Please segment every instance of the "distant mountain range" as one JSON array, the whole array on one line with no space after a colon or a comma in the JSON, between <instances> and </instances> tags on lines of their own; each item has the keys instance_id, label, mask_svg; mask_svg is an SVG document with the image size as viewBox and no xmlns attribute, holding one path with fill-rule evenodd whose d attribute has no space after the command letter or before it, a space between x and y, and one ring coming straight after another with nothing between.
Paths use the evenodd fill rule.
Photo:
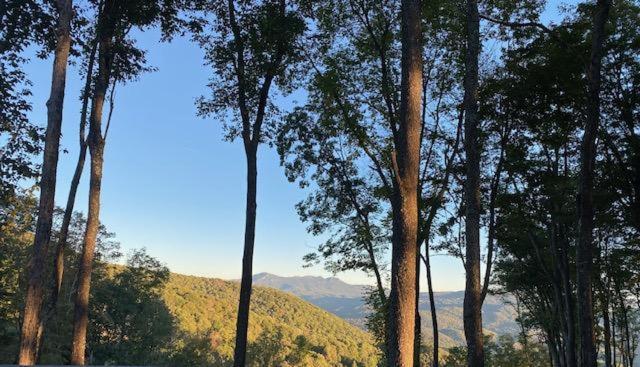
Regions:
<instances>
[{"instance_id":1,"label":"distant mountain range","mask_svg":"<svg viewBox=\"0 0 640 367\"><path fill-rule=\"evenodd\" d=\"M362 328L367 311L362 296L369 286L348 284L335 277L326 278L317 276L305 276L283 277L267 273L260 273L253 276L254 284L277 289L293 294ZM438 292L434 294L440 334L440 346L446 347L464 344L463 319L462 321L464 292L459 290L454 292ZM515 321L516 315L514 308L500 297L488 295L483 306L483 321L485 333L496 334L514 334L518 332L518 327ZM432 331L429 300L427 293L421 293L419 306L422 322L422 331L426 342L432 338Z\"/></svg>"}]
</instances>

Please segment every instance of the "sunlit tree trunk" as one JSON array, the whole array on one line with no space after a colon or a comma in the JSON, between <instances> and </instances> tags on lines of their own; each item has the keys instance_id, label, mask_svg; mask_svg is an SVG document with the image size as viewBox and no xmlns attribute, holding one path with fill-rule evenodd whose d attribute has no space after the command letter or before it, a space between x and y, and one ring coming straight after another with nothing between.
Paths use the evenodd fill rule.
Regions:
<instances>
[{"instance_id":1,"label":"sunlit tree trunk","mask_svg":"<svg viewBox=\"0 0 640 367\"><path fill-rule=\"evenodd\" d=\"M114 5L114 1L106 1L99 21L98 34L99 41L98 52L98 73L94 90L87 143L90 153L90 175L88 213L82 253L78 265L77 286L74 309L74 321L71 354L71 365L84 365L85 361L86 340L88 323L89 301L92 271L96 245L99 229L100 201L105 140L102 133L102 126L103 108L110 80L113 42L113 26L112 13Z\"/></svg>"},{"instance_id":2,"label":"sunlit tree trunk","mask_svg":"<svg viewBox=\"0 0 640 367\"><path fill-rule=\"evenodd\" d=\"M388 367L413 367L415 326L415 288L418 224L418 196L417 192L420 162L420 145L422 93L421 0L403 0L401 6L402 60L400 122L396 142L396 154L392 159L394 163L394 190L392 200L392 210L393 214L391 291L389 297L388 342Z\"/></svg>"},{"instance_id":3,"label":"sunlit tree trunk","mask_svg":"<svg viewBox=\"0 0 640 367\"><path fill-rule=\"evenodd\" d=\"M480 218L480 162L478 103L478 61L480 49L478 4L476 0L467 0L466 6L467 14L467 43L465 60L464 97L465 119L465 135L464 144L466 155L466 180L464 185L465 203L465 224L466 254L465 258L466 278L463 315L464 319L464 328L467 345L467 365L471 367L484 367L484 359L481 306L482 291L480 279L480 245L479 240Z\"/></svg>"},{"instance_id":4,"label":"sunlit tree trunk","mask_svg":"<svg viewBox=\"0 0 640 367\"><path fill-rule=\"evenodd\" d=\"M64 257L70 224L76 197L78 187L83 170L86 156L87 146L85 135L87 114L90 97L90 91L95 55L97 51L97 44L94 42L89 58L85 85L82 98L82 102L79 135L79 152L78 159L71 183L65 210L58 237L54 261L53 277L51 281L51 293L45 307L44 315L41 319L38 335L38 357L40 356L43 346L43 338L46 325L54 315L61 289L64 272Z\"/></svg>"},{"instance_id":5,"label":"sunlit tree trunk","mask_svg":"<svg viewBox=\"0 0 640 367\"><path fill-rule=\"evenodd\" d=\"M56 41L50 96L47 102L47 127L45 139L45 146L40 184L40 195L38 216L32 256L29 266L28 288L26 294L18 360L19 365L32 365L36 362L38 346L37 338L41 321L41 314L43 301L45 261L48 251L51 234L55 196L57 169L66 79L66 73L71 39L70 35L71 21L73 13L71 0L59 0L55 3L58 13Z\"/></svg>"},{"instance_id":6,"label":"sunlit tree trunk","mask_svg":"<svg viewBox=\"0 0 640 367\"><path fill-rule=\"evenodd\" d=\"M580 340L580 365L584 367L595 367L597 355L595 342L592 286L594 213L593 202L593 192L594 170L596 150L596 139L600 117L600 100L601 68L605 35L605 24L607 20L611 3L611 0L598 0L593 24L591 56L587 70L587 88L588 92L587 107L587 116L584 126L584 133L580 153L580 171L578 187L578 201L579 231L576 260L577 273L578 321Z\"/></svg>"}]
</instances>

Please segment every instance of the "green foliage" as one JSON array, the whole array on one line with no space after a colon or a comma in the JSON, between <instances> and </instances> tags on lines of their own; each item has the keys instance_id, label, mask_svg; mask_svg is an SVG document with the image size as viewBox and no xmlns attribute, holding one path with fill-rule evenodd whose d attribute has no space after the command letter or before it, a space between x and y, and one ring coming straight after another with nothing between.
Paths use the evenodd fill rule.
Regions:
<instances>
[{"instance_id":1,"label":"green foliage","mask_svg":"<svg viewBox=\"0 0 640 367\"><path fill-rule=\"evenodd\" d=\"M369 335L335 316L289 294L269 288L255 287L252 296L250 323L248 332L250 361L284 361L288 363L301 360L301 366L337 366L343 358L355 361L362 366L375 366L377 361L376 350ZM163 292L165 303L172 313L183 336L187 336L187 340L182 339L185 346L189 346L191 356L206 360L223 360L218 364L223 365L232 358L239 287L238 283L212 279L173 274ZM200 348L193 348L193 343L188 341L189 335L200 335ZM203 340L208 340L211 348L202 349L207 343ZM276 354L274 349L282 350Z\"/></svg>"},{"instance_id":2,"label":"green foliage","mask_svg":"<svg viewBox=\"0 0 640 367\"><path fill-rule=\"evenodd\" d=\"M17 351L17 341L19 336L20 314L24 299L22 290L26 284L23 271L27 264L30 255L29 250L33 240L33 230L35 226L37 207L36 199L32 195L27 194L23 195L13 195L7 198L0 207L0 318L0 355L15 355Z\"/></svg>"},{"instance_id":3,"label":"green foliage","mask_svg":"<svg viewBox=\"0 0 640 367\"><path fill-rule=\"evenodd\" d=\"M365 324L368 331L371 333L380 352L381 356L380 361L386 361L386 342L388 310L388 303L386 299L382 300L377 289L371 288L365 296L365 304L369 310L367 315Z\"/></svg>"},{"instance_id":4,"label":"green foliage","mask_svg":"<svg viewBox=\"0 0 640 367\"><path fill-rule=\"evenodd\" d=\"M91 303L93 317L89 333L91 338L89 343L94 363L146 365L162 362L169 346L173 335L174 325L173 319L160 296L160 292L169 278L169 270L147 254L144 250L137 250L130 255L124 268L114 270L115 274L94 282Z\"/></svg>"},{"instance_id":5,"label":"green foliage","mask_svg":"<svg viewBox=\"0 0 640 367\"><path fill-rule=\"evenodd\" d=\"M193 38L205 50L205 62L216 70L208 85L211 91L210 96L202 96L197 100L198 114L204 117L219 117L227 131L227 137L230 141L243 134L243 138L255 138L257 143L267 140L274 135L276 124L277 106L271 102L272 85L276 85L279 93L288 94L295 88L296 65L302 56L300 39L306 30L306 25L297 1L232 1L212 0L197 2L192 23ZM229 5L233 3L233 12Z\"/></svg>"},{"instance_id":6,"label":"green foliage","mask_svg":"<svg viewBox=\"0 0 640 367\"><path fill-rule=\"evenodd\" d=\"M513 294L524 309L518 320L525 329L541 334L555 358L559 358L563 350L574 349L568 333L577 329L577 321L572 319L579 294L575 294L575 257L577 238L577 211L579 171L582 128L586 113L585 68L591 45L590 32L593 8L590 4L579 4L551 34L543 32L514 34L515 40L502 54L502 64L486 81L483 87L481 113L486 120L489 132L508 126L509 132L505 153L505 171L508 181L497 197L497 239L500 253L494 272L495 291ZM637 197L632 182L638 171L635 165L639 138L637 124L640 105L630 86L639 80L638 35L640 24L637 17L628 17L627 13L638 13L638 2L622 1L616 4L607 28L606 56L603 60L602 111L598 151L594 167L596 176L594 189L596 265L599 271L594 279L594 290L599 296L595 301L602 303L597 318L602 318L605 312L613 317L616 323L634 324L615 310L628 308L632 298L636 297L632 278L640 272L637 264L639 231L632 207Z\"/></svg>"},{"instance_id":7,"label":"green foliage","mask_svg":"<svg viewBox=\"0 0 640 367\"><path fill-rule=\"evenodd\" d=\"M501 335L496 339L492 337L485 336L485 365L488 367L537 367L550 366L548 353L545 347L542 343L531 340L515 340L511 335ZM450 348L447 352L442 367L463 367L467 365L466 362L467 352L464 346Z\"/></svg>"},{"instance_id":8,"label":"green foliage","mask_svg":"<svg viewBox=\"0 0 640 367\"><path fill-rule=\"evenodd\" d=\"M3 0L0 10L0 201L10 200L22 179L34 179L38 173L38 168L33 159L41 150L42 136L43 130L33 121L29 121L27 114L31 109L29 98L31 94L31 83L24 71L23 66L28 60L23 53L26 48L33 45L37 47L43 45L54 35L52 10L48 2L37 0Z\"/></svg>"}]
</instances>

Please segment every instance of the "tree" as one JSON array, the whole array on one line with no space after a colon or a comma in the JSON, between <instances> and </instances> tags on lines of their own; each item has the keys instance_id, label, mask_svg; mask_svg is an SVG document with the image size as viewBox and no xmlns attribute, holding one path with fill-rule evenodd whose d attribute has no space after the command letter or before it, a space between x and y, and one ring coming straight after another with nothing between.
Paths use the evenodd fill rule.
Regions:
<instances>
[{"instance_id":1,"label":"tree","mask_svg":"<svg viewBox=\"0 0 640 367\"><path fill-rule=\"evenodd\" d=\"M593 239L594 222L593 193L594 168L596 153L596 141L600 120L601 71L605 36L605 27L612 1L606 0L599 0L596 6L593 24L591 54L587 70L587 112L584 127L584 133L580 153L580 170L577 199L579 220L579 229L578 244L576 248L577 274L577 292L581 295L578 299L578 321L580 337L580 365L588 367L596 366L597 353L595 343L592 283L593 257L594 248Z\"/></svg>"},{"instance_id":2,"label":"tree","mask_svg":"<svg viewBox=\"0 0 640 367\"><path fill-rule=\"evenodd\" d=\"M110 125L110 117L103 131L102 121L104 104L107 99L107 92L111 87L111 106L113 102L113 91L117 82L124 82L150 69L145 64L145 53L135 47L135 41L127 37L132 27L144 28L160 22L163 26L175 13L174 3L169 3L143 0L137 1L105 0L96 4L99 8L96 34L98 53L98 70L92 96L92 103L87 140L87 144L91 157L91 171L90 175L88 215L82 254L78 268L78 285L75 301L73 341L71 363L80 365L84 364L87 333L91 276L99 224L100 198L104 157L104 148Z\"/></svg>"},{"instance_id":3,"label":"tree","mask_svg":"<svg viewBox=\"0 0 640 367\"><path fill-rule=\"evenodd\" d=\"M78 159L71 183L64 214L58 236L56 246L53 271L51 282L50 294L43 311L43 317L41 317L37 343L39 352L42 348L42 341L47 322L53 317L55 312L62 286L65 264L65 251L74 208L77 191L83 171L87 152L86 131L87 114L91 91L91 82L93 79L93 72L97 50L97 44L94 37L94 41L90 42L86 65L86 71L85 84L81 96L82 103L80 120L79 139L80 150L78 155ZM113 104L112 102L109 109L113 110Z\"/></svg>"},{"instance_id":4,"label":"tree","mask_svg":"<svg viewBox=\"0 0 640 367\"><path fill-rule=\"evenodd\" d=\"M484 109L488 120L503 123L511 120L517 130L508 141L505 165L508 186L498 197L498 225L497 238L501 254L495 279L500 291L509 289L523 305L523 323L528 328L543 335L554 364L561 366L576 366L580 340L578 329L580 321L575 318L576 305L582 294L577 294L576 251L578 244L578 215L575 204L578 193L581 158L578 154L582 139L581 119L587 116L588 97L584 92L584 81L588 80L583 61L589 59L593 36L593 5L585 4L577 7L575 14L566 18L564 26L551 28L541 34L520 35L512 48L505 53L504 68L489 79L487 89L504 88L499 100L488 96ZM596 332L595 344L604 346L604 363L612 366L624 335L624 312L617 312L619 300L614 286L617 277L622 288L631 289L622 273L634 273L622 258L633 259L638 238L629 204L634 202L633 185L633 150L628 143L634 140L624 116L637 109L626 90L636 74L638 59L627 57L627 52L634 53L633 39L637 39L637 19L626 17L637 5L621 1L612 9L610 33L602 62L603 81L601 91L603 106L600 113L602 125L598 132L599 147L595 156L593 188L594 228L592 237L594 246L593 285L594 328L603 332Z\"/></svg>"},{"instance_id":5,"label":"tree","mask_svg":"<svg viewBox=\"0 0 640 367\"><path fill-rule=\"evenodd\" d=\"M43 303L45 262L50 240L55 200L56 178L65 89L67 63L71 41L70 29L73 12L71 0L60 0L55 3L58 16L56 34L56 44L53 65L53 71L50 96L47 105L47 127L41 178L40 179L40 195L37 220L32 259L29 265L29 279L24 311L21 335L21 344L18 359L19 364L28 365L35 364L38 345L37 338L40 323L42 303Z\"/></svg>"},{"instance_id":6,"label":"tree","mask_svg":"<svg viewBox=\"0 0 640 367\"><path fill-rule=\"evenodd\" d=\"M252 285L252 267L255 238L257 182L257 157L259 144L269 138L271 114L275 112L270 97L272 86L276 83L281 91L286 92L291 88L292 66L299 57L297 41L306 28L296 3L283 0L260 2L229 2L213 1L204 5L204 10L213 12L217 17L212 23L215 36L202 32L196 33L196 40L207 50L206 59L220 74L211 85L214 94L210 100L200 98L198 105L200 115L232 113L234 122L238 122L239 126L228 125L230 139L241 136L244 146L247 168L247 189L244 246L240 295L238 310L234 366L244 366L247 346L247 333Z\"/></svg>"},{"instance_id":7,"label":"tree","mask_svg":"<svg viewBox=\"0 0 640 367\"><path fill-rule=\"evenodd\" d=\"M480 216L481 212L480 175L480 148L478 138L479 133L478 104L478 62L480 50L479 21L478 5L476 0L468 0L466 4L467 18L467 38L465 62L464 100L465 118L465 134L464 145L466 156L466 176L464 189L465 211L465 231L466 249L465 264L466 276L464 306L464 327L468 353L467 362L470 367L484 367L483 335L482 330L482 295L480 275Z\"/></svg>"},{"instance_id":8,"label":"tree","mask_svg":"<svg viewBox=\"0 0 640 367\"><path fill-rule=\"evenodd\" d=\"M418 229L418 202L417 193L420 168L420 143L422 94L422 51L421 2L406 0L401 3L401 33L402 47L399 122L397 133L394 137L396 151L391 157L394 169L392 210L393 214L391 276L391 288L389 299L388 365L393 366L413 367L414 348L413 341L415 328L417 243Z\"/></svg>"}]
</instances>

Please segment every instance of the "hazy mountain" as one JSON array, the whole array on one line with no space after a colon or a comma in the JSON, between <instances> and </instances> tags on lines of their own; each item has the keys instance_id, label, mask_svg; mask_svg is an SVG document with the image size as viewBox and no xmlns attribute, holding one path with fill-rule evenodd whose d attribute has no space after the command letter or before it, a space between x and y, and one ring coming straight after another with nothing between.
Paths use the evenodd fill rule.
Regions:
<instances>
[{"instance_id":1,"label":"hazy mountain","mask_svg":"<svg viewBox=\"0 0 640 367\"><path fill-rule=\"evenodd\" d=\"M364 319L367 311L362 298L363 293L368 286L348 284L335 277L327 278L315 276L305 276L283 277L267 273L254 274L254 284L278 289L291 293L360 327L364 327ZM440 334L440 344L445 347L464 343L463 319L462 321L464 292L459 290L454 292L435 292L435 298ZM502 334L509 333L514 334L518 332L515 310L499 297L488 295L483 306L483 321L486 333ZM431 323L430 308L427 293L422 293L420 299L420 309L423 333L426 341L431 338Z\"/></svg>"},{"instance_id":2,"label":"hazy mountain","mask_svg":"<svg viewBox=\"0 0 640 367\"><path fill-rule=\"evenodd\" d=\"M335 277L326 278L318 276L303 276L283 277L267 273L260 273L253 276L253 280L254 284L274 288L292 293L298 296L319 297L332 297L359 298L366 287L361 285L354 285L346 283Z\"/></svg>"}]
</instances>

